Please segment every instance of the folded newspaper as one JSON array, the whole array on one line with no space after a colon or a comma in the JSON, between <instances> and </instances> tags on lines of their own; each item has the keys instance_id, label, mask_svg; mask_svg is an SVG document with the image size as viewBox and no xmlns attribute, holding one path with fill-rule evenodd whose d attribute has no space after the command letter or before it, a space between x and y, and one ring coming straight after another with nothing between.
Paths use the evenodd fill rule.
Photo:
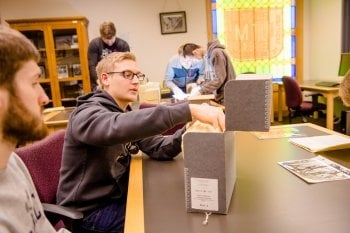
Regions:
<instances>
[{"instance_id":1,"label":"folded newspaper","mask_svg":"<svg viewBox=\"0 0 350 233\"><path fill-rule=\"evenodd\" d=\"M339 164L325 158L321 156L316 156L316 157L305 159L286 161L277 163L291 172L304 180L309 183L316 183L328 181L339 180L350 179L350 169L347 168Z\"/></svg>"}]
</instances>

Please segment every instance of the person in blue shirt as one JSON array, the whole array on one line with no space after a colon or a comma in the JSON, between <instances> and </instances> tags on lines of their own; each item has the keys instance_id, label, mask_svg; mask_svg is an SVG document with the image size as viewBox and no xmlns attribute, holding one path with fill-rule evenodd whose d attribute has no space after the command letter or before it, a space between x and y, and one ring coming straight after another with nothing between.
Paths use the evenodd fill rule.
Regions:
<instances>
[{"instance_id":1,"label":"person in blue shirt","mask_svg":"<svg viewBox=\"0 0 350 233\"><path fill-rule=\"evenodd\" d=\"M194 57L193 51L201 47L197 44L191 43L187 43L179 48L179 52L170 59L166 68L165 77L165 85L170 88L174 95L179 96L184 96L186 92L186 85L190 83L196 83L204 74L204 64L203 59L198 59Z\"/></svg>"}]
</instances>

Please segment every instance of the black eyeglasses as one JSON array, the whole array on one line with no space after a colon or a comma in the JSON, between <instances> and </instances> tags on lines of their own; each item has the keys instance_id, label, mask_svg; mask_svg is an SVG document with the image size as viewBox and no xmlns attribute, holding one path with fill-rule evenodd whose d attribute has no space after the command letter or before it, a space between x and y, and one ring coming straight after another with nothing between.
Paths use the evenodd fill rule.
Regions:
<instances>
[{"instance_id":1,"label":"black eyeglasses","mask_svg":"<svg viewBox=\"0 0 350 233\"><path fill-rule=\"evenodd\" d=\"M145 74L141 73L134 73L131 71L122 71L120 72L109 72L107 73L108 75L117 73L122 74L122 77L129 80L133 80L135 76L136 76L139 81L143 81L145 78L146 77Z\"/></svg>"}]
</instances>

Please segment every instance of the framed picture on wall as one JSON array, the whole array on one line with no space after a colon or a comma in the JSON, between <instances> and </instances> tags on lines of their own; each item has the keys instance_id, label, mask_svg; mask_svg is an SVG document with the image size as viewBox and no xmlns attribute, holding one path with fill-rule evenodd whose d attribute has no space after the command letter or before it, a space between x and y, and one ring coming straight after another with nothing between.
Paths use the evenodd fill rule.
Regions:
<instances>
[{"instance_id":1,"label":"framed picture on wall","mask_svg":"<svg viewBox=\"0 0 350 233\"><path fill-rule=\"evenodd\" d=\"M160 18L161 34L166 34L181 33L185 33L187 32L186 15L185 11L179 11L177 12L166 12L160 13Z\"/></svg>"}]
</instances>

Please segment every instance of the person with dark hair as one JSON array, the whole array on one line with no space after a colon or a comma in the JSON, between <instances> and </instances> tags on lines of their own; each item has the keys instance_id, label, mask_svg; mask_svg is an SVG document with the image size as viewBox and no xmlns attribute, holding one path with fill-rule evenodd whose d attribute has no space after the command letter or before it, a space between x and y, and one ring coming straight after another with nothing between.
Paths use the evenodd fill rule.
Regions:
<instances>
[{"instance_id":1,"label":"person with dark hair","mask_svg":"<svg viewBox=\"0 0 350 233\"><path fill-rule=\"evenodd\" d=\"M178 130L172 135L165 136L161 134L177 125L186 123L195 119L212 125L217 129L223 131L225 127L225 116L222 109L207 105L190 104L186 101L172 105L161 105L151 108L132 110L130 104L136 101L140 84L145 78L138 67L135 56L131 53L116 52L108 55L97 64L97 71L100 85L99 89L84 96L79 97L77 107L72 113L69 120L65 137L59 185L57 195L57 201L61 205L73 208L83 212L84 216L81 227L84 232L123 232L131 154L137 153L138 149L155 160L171 160L181 152L182 136L186 129L185 127Z\"/></svg>"},{"instance_id":2,"label":"person with dark hair","mask_svg":"<svg viewBox=\"0 0 350 233\"><path fill-rule=\"evenodd\" d=\"M200 77L204 75L204 66L203 59L196 59L193 55L193 51L201 47L197 44L189 43L180 46L180 52L172 57L170 59L167 65L165 73L165 85L170 88L172 92L176 97L181 98L185 98L186 88L188 84L197 82L200 78Z\"/></svg>"},{"instance_id":3,"label":"person with dark hair","mask_svg":"<svg viewBox=\"0 0 350 233\"><path fill-rule=\"evenodd\" d=\"M16 145L39 140L45 137L48 132L43 120L42 110L43 106L49 102L49 98L45 93L39 82L41 74L38 64L40 57L38 50L24 35L17 31L0 25L0 118L0 188L0 232L5 233L16 232L37 233L41 232L52 233L56 231L45 216L43 208L29 172L25 165L18 155L14 152ZM69 232L61 228L60 232Z\"/></svg>"},{"instance_id":4,"label":"person with dark hair","mask_svg":"<svg viewBox=\"0 0 350 233\"><path fill-rule=\"evenodd\" d=\"M204 78L198 82L198 86L192 87L191 95L212 94L216 95L215 96L215 101L220 104L224 105L224 87L227 82L236 78L236 74L230 58L228 54L224 48L226 47L217 40L213 40L207 44L207 48L202 47L198 48L193 51L194 56L198 58L203 58L205 62L205 74Z\"/></svg>"},{"instance_id":5,"label":"person with dark hair","mask_svg":"<svg viewBox=\"0 0 350 233\"><path fill-rule=\"evenodd\" d=\"M97 79L96 68L99 61L108 54L112 52L129 52L130 50L129 44L121 38L116 37L116 32L117 34L116 28L113 22L109 21L103 21L100 26L100 37L95 38L89 43L88 52L88 58L91 86L93 90L96 89L98 77Z\"/></svg>"}]
</instances>

